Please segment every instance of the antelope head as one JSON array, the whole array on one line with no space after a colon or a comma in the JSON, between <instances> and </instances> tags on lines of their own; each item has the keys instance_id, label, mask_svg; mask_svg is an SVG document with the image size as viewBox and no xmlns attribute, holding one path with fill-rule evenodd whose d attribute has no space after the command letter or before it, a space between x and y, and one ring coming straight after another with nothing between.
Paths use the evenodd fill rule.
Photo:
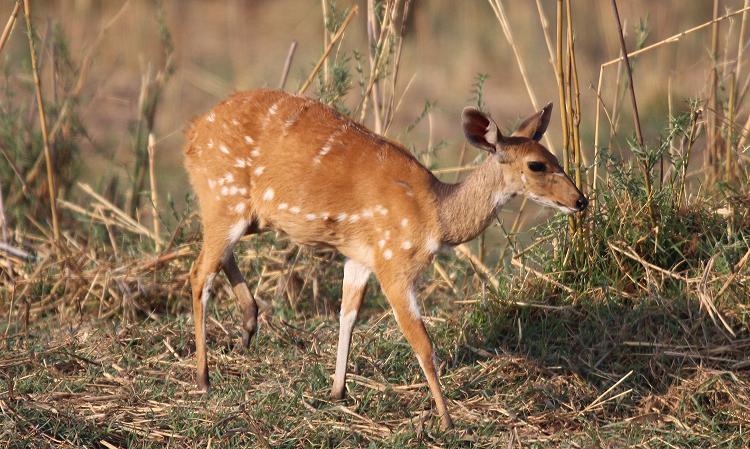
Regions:
<instances>
[{"instance_id":1,"label":"antelope head","mask_svg":"<svg viewBox=\"0 0 750 449\"><path fill-rule=\"evenodd\" d=\"M499 195L506 197L520 194L542 205L555 208L567 214L584 211L589 202L563 170L556 157L547 149L540 142L549 124L552 107L550 102L540 111L527 118L511 136L504 136L499 130L497 125L491 117L477 109L472 107L465 108L462 115L464 132L468 141L477 147L490 153L491 162L502 174L503 185L499 187Z\"/></svg>"}]
</instances>

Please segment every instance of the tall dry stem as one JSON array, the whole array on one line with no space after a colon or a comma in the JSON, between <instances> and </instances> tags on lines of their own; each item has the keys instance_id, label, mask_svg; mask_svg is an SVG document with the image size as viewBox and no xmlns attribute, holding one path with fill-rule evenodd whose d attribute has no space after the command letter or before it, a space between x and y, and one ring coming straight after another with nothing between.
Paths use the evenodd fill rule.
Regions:
<instances>
[{"instance_id":1,"label":"tall dry stem","mask_svg":"<svg viewBox=\"0 0 750 449\"><path fill-rule=\"evenodd\" d=\"M638 144L641 150L645 150L643 137L636 99L634 81L623 33L622 26L616 0L612 0L612 7L616 22L620 41L621 49L624 58L624 62L629 81L629 87L634 123ZM653 196L652 181L648 162L642 158L638 157L643 173L647 194L646 205L648 210L652 225L656 226L656 220L652 202Z\"/></svg>"},{"instance_id":2,"label":"tall dry stem","mask_svg":"<svg viewBox=\"0 0 750 449\"><path fill-rule=\"evenodd\" d=\"M288 51L287 57L286 57L279 83L278 87L281 91L284 89L288 76L294 54L297 47L297 41L293 40Z\"/></svg>"},{"instance_id":3,"label":"tall dry stem","mask_svg":"<svg viewBox=\"0 0 750 449\"><path fill-rule=\"evenodd\" d=\"M307 90L318 72L321 68L338 40L342 37L344 32L358 10L358 7L355 5L346 17L344 21L330 41L323 54L316 65L311 72L306 80L297 92L300 96Z\"/></svg>"},{"instance_id":4,"label":"tall dry stem","mask_svg":"<svg viewBox=\"0 0 750 449\"><path fill-rule=\"evenodd\" d=\"M580 95L577 66L575 54L574 35L572 19L572 15L571 0L566 0L566 4L568 51L568 56L570 64L571 81L569 98L571 115L568 120L571 124L572 136L572 141L574 149L575 176L576 185L580 190L583 186L582 179L582 155L580 133Z\"/></svg>"},{"instance_id":5,"label":"tall dry stem","mask_svg":"<svg viewBox=\"0 0 750 449\"><path fill-rule=\"evenodd\" d=\"M732 153L734 136L733 134L735 117L736 83L736 73L732 72L730 76L729 85L730 90L729 94L727 116L727 127L725 147L725 180L730 181L733 176L733 161L734 157Z\"/></svg>"},{"instance_id":6,"label":"tall dry stem","mask_svg":"<svg viewBox=\"0 0 750 449\"><path fill-rule=\"evenodd\" d=\"M556 31L556 75L558 87L561 121L561 129L563 140L563 168L567 173L569 169L569 158L570 148L568 118L566 110L567 98L565 84L563 49L563 17L564 13L563 4L563 0L557 0Z\"/></svg>"},{"instance_id":7,"label":"tall dry stem","mask_svg":"<svg viewBox=\"0 0 750 449\"><path fill-rule=\"evenodd\" d=\"M709 87L707 136L706 167L712 177L715 177L716 169L716 165L718 162L718 156L716 151L717 145L717 125L718 101L718 75L719 29L720 25L716 18L718 17L719 5L719 0L713 0L713 17L714 21L712 26L711 41L711 69L709 79Z\"/></svg>"},{"instance_id":8,"label":"tall dry stem","mask_svg":"<svg viewBox=\"0 0 750 449\"><path fill-rule=\"evenodd\" d=\"M156 237L161 236L161 224L159 216L159 206L155 164L155 141L153 133L149 133L148 138L148 152L149 164L150 192L152 207L153 232ZM156 252L161 252L162 248L161 241L158 239L155 240L155 246Z\"/></svg>"},{"instance_id":9,"label":"tall dry stem","mask_svg":"<svg viewBox=\"0 0 750 449\"><path fill-rule=\"evenodd\" d=\"M20 2L16 1L13 9L0 38L0 53L5 45L15 24L16 18L18 14L20 7Z\"/></svg>"},{"instance_id":10,"label":"tall dry stem","mask_svg":"<svg viewBox=\"0 0 750 449\"><path fill-rule=\"evenodd\" d=\"M29 0L24 0L24 11L32 70L35 87L38 112L43 143L43 148L46 166L48 188L49 192L50 210L55 244L58 246L62 244L56 201L57 199L55 176L52 164L52 157L49 142L49 138L40 77L39 77L36 51L33 40L33 33L31 23L31 13Z\"/></svg>"}]
</instances>

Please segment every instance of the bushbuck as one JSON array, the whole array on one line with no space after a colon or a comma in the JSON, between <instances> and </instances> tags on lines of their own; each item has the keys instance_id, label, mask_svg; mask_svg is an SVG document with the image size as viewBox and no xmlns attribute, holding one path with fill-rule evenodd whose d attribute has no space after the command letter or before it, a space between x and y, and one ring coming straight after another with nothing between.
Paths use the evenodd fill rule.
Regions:
<instances>
[{"instance_id":1,"label":"bushbuck","mask_svg":"<svg viewBox=\"0 0 750 449\"><path fill-rule=\"evenodd\" d=\"M185 164L199 201L204 243L190 273L194 316L198 388L209 389L205 326L206 308L214 276L223 269L242 308L242 340L247 347L256 330L258 307L236 263L232 249L242 236L267 230L280 230L297 244L333 247L345 256L338 345L332 398L344 397L346 368L353 326L362 303L369 276L374 273L394 312L397 323L414 351L427 381L444 429L453 426L439 383L432 344L421 318L414 282L440 249L472 240L487 227L497 212L511 197L519 194L569 214L585 210L588 201L565 173L554 155L539 143L550 121L551 103L525 120L511 136L504 136L489 115L467 106L462 112L463 130L468 142L490 154L462 183L442 183L403 146L378 135L327 106L308 98L274 90L254 90L234 94L192 123L186 135Z\"/></svg>"}]
</instances>

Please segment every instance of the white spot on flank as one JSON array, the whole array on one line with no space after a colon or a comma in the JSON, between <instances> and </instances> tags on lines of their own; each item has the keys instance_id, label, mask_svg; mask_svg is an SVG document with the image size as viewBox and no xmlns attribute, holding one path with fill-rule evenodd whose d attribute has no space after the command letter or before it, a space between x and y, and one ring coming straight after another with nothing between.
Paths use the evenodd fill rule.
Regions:
<instances>
[{"instance_id":1,"label":"white spot on flank","mask_svg":"<svg viewBox=\"0 0 750 449\"><path fill-rule=\"evenodd\" d=\"M402 241L401 247L402 249L407 250L411 249L412 248L412 244L411 241L407 240L403 242Z\"/></svg>"},{"instance_id":2,"label":"white spot on flank","mask_svg":"<svg viewBox=\"0 0 750 449\"><path fill-rule=\"evenodd\" d=\"M317 218L316 214L312 213L309 213L305 215L306 220L308 221L312 221L316 219Z\"/></svg>"},{"instance_id":3,"label":"white spot on flank","mask_svg":"<svg viewBox=\"0 0 750 449\"><path fill-rule=\"evenodd\" d=\"M336 218L336 221L341 222L347 219L348 215L347 213L339 213Z\"/></svg>"},{"instance_id":4,"label":"white spot on flank","mask_svg":"<svg viewBox=\"0 0 750 449\"><path fill-rule=\"evenodd\" d=\"M255 147L250 153L251 156L253 157L257 157L260 155L260 151L259 147Z\"/></svg>"},{"instance_id":5,"label":"white spot on flank","mask_svg":"<svg viewBox=\"0 0 750 449\"><path fill-rule=\"evenodd\" d=\"M378 241L378 244L379 248L383 249L386 243L386 241L382 239Z\"/></svg>"},{"instance_id":6,"label":"white spot on flank","mask_svg":"<svg viewBox=\"0 0 750 449\"><path fill-rule=\"evenodd\" d=\"M238 126L239 124L239 123L236 119L232 119L231 122L234 126Z\"/></svg>"},{"instance_id":7,"label":"white spot on flank","mask_svg":"<svg viewBox=\"0 0 750 449\"><path fill-rule=\"evenodd\" d=\"M371 218L373 217L373 213L372 209L366 209L362 211L362 214L363 218Z\"/></svg>"},{"instance_id":8,"label":"white spot on flank","mask_svg":"<svg viewBox=\"0 0 750 449\"><path fill-rule=\"evenodd\" d=\"M294 206L289 209L289 211L293 214L299 214L300 212L300 208L296 206Z\"/></svg>"},{"instance_id":9,"label":"white spot on flank","mask_svg":"<svg viewBox=\"0 0 750 449\"><path fill-rule=\"evenodd\" d=\"M210 149L214 147L214 143L212 139L209 139L208 144L207 142L207 147Z\"/></svg>"},{"instance_id":10,"label":"white spot on flank","mask_svg":"<svg viewBox=\"0 0 750 449\"><path fill-rule=\"evenodd\" d=\"M352 223L356 223L358 220L359 222L360 217L358 214L352 214L349 219L349 221Z\"/></svg>"},{"instance_id":11,"label":"white spot on flank","mask_svg":"<svg viewBox=\"0 0 750 449\"><path fill-rule=\"evenodd\" d=\"M229 154L229 150L227 146L223 144L220 144L219 148L222 153Z\"/></svg>"},{"instance_id":12,"label":"white spot on flank","mask_svg":"<svg viewBox=\"0 0 750 449\"><path fill-rule=\"evenodd\" d=\"M244 202L241 202L236 205L235 205L233 210L238 214L244 212L245 208L246 207Z\"/></svg>"},{"instance_id":13,"label":"white spot on flank","mask_svg":"<svg viewBox=\"0 0 750 449\"><path fill-rule=\"evenodd\" d=\"M386 249L383 253L383 256L385 260L389 260L393 257L393 253L390 249Z\"/></svg>"},{"instance_id":14,"label":"white spot on flank","mask_svg":"<svg viewBox=\"0 0 750 449\"><path fill-rule=\"evenodd\" d=\"M407 218L403 218L400 222L400 224L403 228L404 227L408 226L409 220Z\"/></svg>"},{"instance_id":15,"label":"white spot on flank","mask_svg":"<svg viewBox=\"0 0 750 449\"><path fill-rule=\"evenodd\" d=\"M251 136L245 135L244 138L245 142L249 144L253 144L254 142L253 138Z\"/></svg>"},{"instance_id":16,"label":"white spot on flank","mask_svg":"<svg viewBox=\"0 0 750 449\"><path fill-rule=\"evenodd\" d=\"M259 166L253 172L255 176L259 176L262 175L265 170L265 167L263 166Z\"/></svg>"},{"instance_id":17,"label":"white spot on flank","mask_svg":"<svg viewBox=\"0 0 750 449\"><path fill-rule=\"evenodd\" d=\"M213 190L214 189L216 185L216 181L212 179L208 179L208 182L209 188Z\"/></svg>"},{"instance_id":18,"label":"white spot on flank","mask_svg":"<svg viewBox=\"0 0 750 449\"><path fill-rule=\"evenodd\" d=\"M267 114L264 118L262 123L262 127L265 128L267 127L270 121L271 117L277 113L279 103L284 99L282 98L273 103L269 108L267 112Z\"/></svg>"},{"instance_id":19,"label":"white spot on flank","mask_svg":"<svg viewBox=\"0 0 750 449\"><path fill-rule=\"evenodd\" d=\"M314 161L316 163L320 163L322 157L329 153L331 150L335 140L338 136L344 132L345 128L342 127L333 132L328 138L323 146L317 155L315 156Z\"/></svg>"},{"instance_id":20,"label":"white spot on flank","mask_svg":"<svg viewBox=\"0 0 750 449\"><path fill-rule=\"evenodd\" d=\"M215 120L215 113L213 111L208 114L207 119L208 122L212 122L212 124Z\"/></svg>"},{"instance_id":21,"label":"white spot on flank","mask_svg":"<svg viewBox=\"0 0 750 449\"><path fill-rule=\"evenodd\" d=\"M415 319L421 319L421 315L419 307L415 293L412 286L409 290L407 294L408 300L409 310L412 315Z\"/></svg>"},{"instance_id":22,"label":"white spot on flank","mask_svg":"<svg viewBox=\"0 0 750 449\"><path fill-rule=\"evenodd\" d=\"M288 204L286 203L281 203L278 205L278 209L280 210L284 210L288 209Z\"/></svg>"},{"instance_id":23,"label":"white spot on flank","mask_svg":"<svg viewBox=\"0 0 750 449\"><path fill-rule=\"evenodd\" d=\"M238 187L234 185L232 185L229 190L229 193L232 195L236 195L238 192Z\"/></svg>"},{"instance_id":24,"label":"white spot on flank","mask_svg":"<svg viewBox=\"0 0 750 449\"><path fill-rule=\"evenodd\" d=\"M263 200L266 201L271 201L274 197L274 190L270 187L266 189L263 195Z\"/></svg>"},{"instance_id":25,"label":"white spot on flank","mask_svg":"<svg viewBox=\"0 0 750 449\"><path fill-rule=\"evenodd\" d=\"M244 168L246 164L245 160L241 159L237 159L235 160L235 164L234 166L238 168Z\"/></svg>"},{"instance_id":26,"label":"white spot on flank","mask_svg":"<svg viewBox=\"0 0 750 449\"><path fill-rule=\"evenodd\" d=\"M328 220L330 216L331 215L327 212L323 212L320 214L320 218L323 220Z\"/></svg>"},{"instance_id":27,"label":"white spot on flank","mask_svg":"<svg viewBox=\"0 0 750 449\"><path fill-rule=\"evenodd\" d=\"M438 251L439 247L439 243L435 238L431 237L429 237L426 242L426 247L428 251L432 253L436 253Z\"/></svg>"},{"instance_id":28,"label":"white spot on flank","mask_svg":"<svg viewBox=\"0 0 750 449\"><path fill-rule=\"evenodd\" d=\"M234 182L234 178L232 174L233 173L227 172L222 179L221 181L220 179L220 184L226 183L228 184Z\"/></svg>"},{"instance_id":29,"label":"white spot on flank","mask_svg":"<svg viewBox=\"0 0 750 449\"><path fill-rule=\"evenodd\" d=\"M223 196L227 196L229 193L229 188L227 186L223 186L220 191L221 195Z\"/></svg>"},{"instance_id":30,"label":"white spot on flank","mask_svg":"<svg viewBox=\"0 0 750 449\"><path fill-rule=\"evenodd\" d=\"M243 196L247 194L247 189L243 187L242 187L238 189L238 193Z\"/></svg>"},{"instance_id":31,"label":"white spot on flank","mask_svg":"<svg viewBox=\"0 0 750 449\"><path fill-rule=\"evenodd\" d=\"M391 232L390 230L386 230L384 233L384 236L386 240L389 240L391 236Z\"/></svg>"}]
</instances>

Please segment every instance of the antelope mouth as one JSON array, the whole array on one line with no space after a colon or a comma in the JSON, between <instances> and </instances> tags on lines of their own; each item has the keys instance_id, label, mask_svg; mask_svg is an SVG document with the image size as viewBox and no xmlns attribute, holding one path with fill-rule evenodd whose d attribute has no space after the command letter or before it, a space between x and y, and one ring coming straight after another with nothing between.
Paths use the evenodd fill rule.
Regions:
<instances>
[{"instance_id":1,"label":"antelope mouth","mask_svg":"<svg viewBox=\"0 0 750 449\"><path fill-rule=\"evenodd\" d=\"M579 209L572 207L566 205L558 201L544 198L531 194L526 195L532 200L540 205L552 208L564 213L564 214L569 215L579 212Z\"/></svg>"},{"instance_id":2,"label":"antelope mouth","mask_svg":"<svg viewBox=\"0 0 750 449\"><path fill-rule=\"evenodd\" d=\"M577 208L573 208L565 205L559 202L555 201L553 207L566 214L567 215L571 215L575 213L580 212L581 210Z\"/></svg>"}]
</instances>

